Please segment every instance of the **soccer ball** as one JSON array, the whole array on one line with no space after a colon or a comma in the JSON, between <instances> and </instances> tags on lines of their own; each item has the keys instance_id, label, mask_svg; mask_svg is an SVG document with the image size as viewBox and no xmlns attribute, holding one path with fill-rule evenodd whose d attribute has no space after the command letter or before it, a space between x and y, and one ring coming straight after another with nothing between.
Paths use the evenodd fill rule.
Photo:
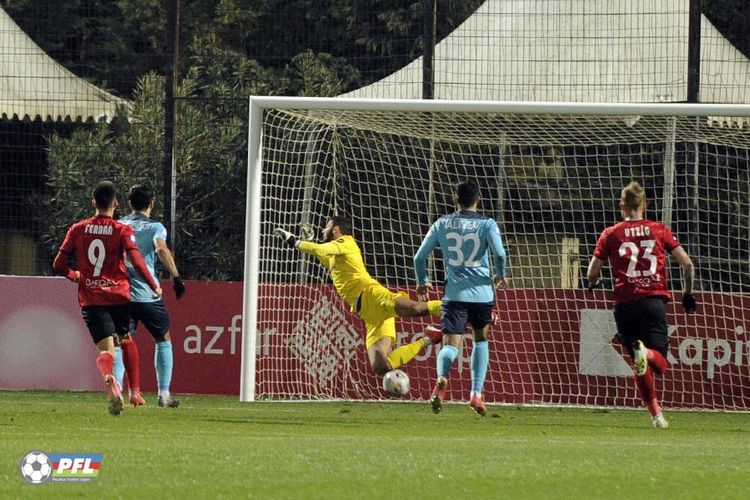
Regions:
<instances>
[{"instance_id":1,"label":"soccer ball","mask_svg":"<svg viewBox=\"0 0 750 500\"><path fill-rule=\"evenodd\" d=\"M410 380L407 374L401 370L395 369L397 370L392 370L386 373L383 379L383 388L393 397L403 397L410 391Z\"/></svg>"},{"instance_id":2,"label":"soccer ball","mask_svg":"<svg viewBox=\"0 0 750 500\"><path fill-rule=\"evenodd\" d=\"M52 466L48 457L43 452L31 452L25 456L21 463L21 473L25 480L33 484L40 484L47 480L50 476L52 471Z\"/></svg>"}]
</instances>

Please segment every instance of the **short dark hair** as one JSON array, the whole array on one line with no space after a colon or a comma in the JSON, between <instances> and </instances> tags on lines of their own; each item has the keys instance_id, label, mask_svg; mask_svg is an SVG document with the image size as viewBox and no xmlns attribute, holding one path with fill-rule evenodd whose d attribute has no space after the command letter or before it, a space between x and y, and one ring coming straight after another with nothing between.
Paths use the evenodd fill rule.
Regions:
<instances>
[{"instance_id":1,"label":"short dark hair","mask_svg":"<svg viewBox=\"0 0 750 500\"><path fill-rule=\"evenodd\" d=\"M144 184L136 184L130 188L129 195L129 201L133 209L139 211L147 209L155 196L153 190L148 186Z\"/></svg>"},{"instance_id":2,"label":"short dark hair","mask_svg":"<svg viewBox=\"0 0 750 500\"><path fill-rule=\"evenodd\" d=\"M99 209L105 210L111 207L116 197L116 190L114 184L110 181L100 181L95 187L92 194L96 207Z\"/></svg>"},{"instance_id":3,"label":"short dark hair","mask_svg":"<svg viewBox=\"0 0 750 500\"><path fill-rule=\"evenodd\" d=\"M479 189L477 185L474 181L465 181L457 185L456 194L457 201L460 207L468 207L474 204L479 197Z\"/></svg>"},{"instance_id":4,"label":"short dark hair","mask_svg":"<svg viewBox=\"0 0 750 500\"><path fill-rule=\"evenodd\" d=\"M328 218L332 221L334 226L338 226L342 234L347 235L352 235L352 227L351 223L348 218L343 215L333 215Z\"/></svg>"}]
</instances>

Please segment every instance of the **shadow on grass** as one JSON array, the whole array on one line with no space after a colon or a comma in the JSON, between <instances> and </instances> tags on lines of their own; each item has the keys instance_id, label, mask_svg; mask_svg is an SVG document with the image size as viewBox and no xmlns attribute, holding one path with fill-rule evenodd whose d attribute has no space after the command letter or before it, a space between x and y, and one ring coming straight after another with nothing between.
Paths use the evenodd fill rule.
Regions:
<instances>
[{"instance_id":1,"label":"shadow on grass","mask_svg":"<svg viewBox=\"0 0 750 500\"><path fill-rule=\"evenodd\" d=\"M205 419L205 422L235 424L249 424L275 426L309 426L313 425L317 427L375 427L379 428L393 425L393 421L388 419L382 419L362 418L352 419L340 418L342 419L313 417L308 419L292 418L280 418L271 416L267 417L254 415L245 417L209 418Z\"/></svg>"}]
</instances>

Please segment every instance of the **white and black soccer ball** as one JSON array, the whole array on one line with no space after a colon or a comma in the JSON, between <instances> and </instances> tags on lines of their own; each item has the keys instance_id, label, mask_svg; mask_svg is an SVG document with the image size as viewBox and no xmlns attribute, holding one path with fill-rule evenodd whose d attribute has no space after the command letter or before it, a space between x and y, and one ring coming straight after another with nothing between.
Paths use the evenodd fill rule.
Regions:
<instances>
[{"instance_id":1,"label":"white and black soccer ball","mask_svg":"<svg viewBox=\"0 0 750 500\"><path fill-rule=\"evenodd\" d=\"M32 451L25 456L21 462L21 474L26 481L32 484L40 484L46 481L51 476L52 470L52 464L48 456L41 452L37 451Z\"/></svg>"},{"instance_id":2,"label":"white and black soccer ball","mask_svg":"<svg viewBox=\"0 0 750 500\"><path fill-rule=\"evenodd\" d=\"M410 380L407 374L400 370L396 369L387 372L383 378L383 389L393 397L403 397L410 391Z\"/></svg>"}]
</instances>

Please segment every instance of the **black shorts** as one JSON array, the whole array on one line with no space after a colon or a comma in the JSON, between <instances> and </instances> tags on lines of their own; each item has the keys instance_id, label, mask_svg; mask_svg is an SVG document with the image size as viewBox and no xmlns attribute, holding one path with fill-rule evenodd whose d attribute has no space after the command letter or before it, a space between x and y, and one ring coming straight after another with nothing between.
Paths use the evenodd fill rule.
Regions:
<instances>
[{"instance_id":1,"label":"black shorts","mask_svg":"<svg viewBox=\"0 0 750 500\"><path fill-rule=\"evenodd\" d=\"M494 306L494 302L484 303L465 302L455 301L443 301L441 311L443 332L449 334L461 334L466 330L467 322L476 330L481 329L492 322L492 310Z\"/></svg>"},{"instance_id":2,"label":"black shorts","mask_svg":"<svg viewBox=\"0 0 750 500\"><path fill-rule=\"evenodd\" d=\"M165 340L165 336L169 331L170 323L168 314L162 299L154 302L131 302L130 307L130 331L133 336L136 331L139 322L142 322L157 343Z\"/></svg>"},{"instance_id":3,"label":"black shorts","mask_svg":"<svg viewBox=\"0 0 750 500\"><path fill-rule=\"evenodd\" d=\"M646 347L656 350L666 357L668 352L668 333L666 319L665 300L660 297L651 297L638 300L619 303L614 306L614 315L617 328L617 336L632 357L633 353L632 344L638 340L642 341Z\"/></svg>"},{"instance_id":4,"label":"black shorts","mask_svg":"<svg viewBox=\"0 0 750 500\"><path fill-rule=\"evenodd\" d=\"M108 337L112 337L128 333L130 316L129 309L129 304L124 304L120 305L113 305L101 306L97 305L85 306L81 308L83 319L95 344Z\"/></svg>"}]
</instances>

